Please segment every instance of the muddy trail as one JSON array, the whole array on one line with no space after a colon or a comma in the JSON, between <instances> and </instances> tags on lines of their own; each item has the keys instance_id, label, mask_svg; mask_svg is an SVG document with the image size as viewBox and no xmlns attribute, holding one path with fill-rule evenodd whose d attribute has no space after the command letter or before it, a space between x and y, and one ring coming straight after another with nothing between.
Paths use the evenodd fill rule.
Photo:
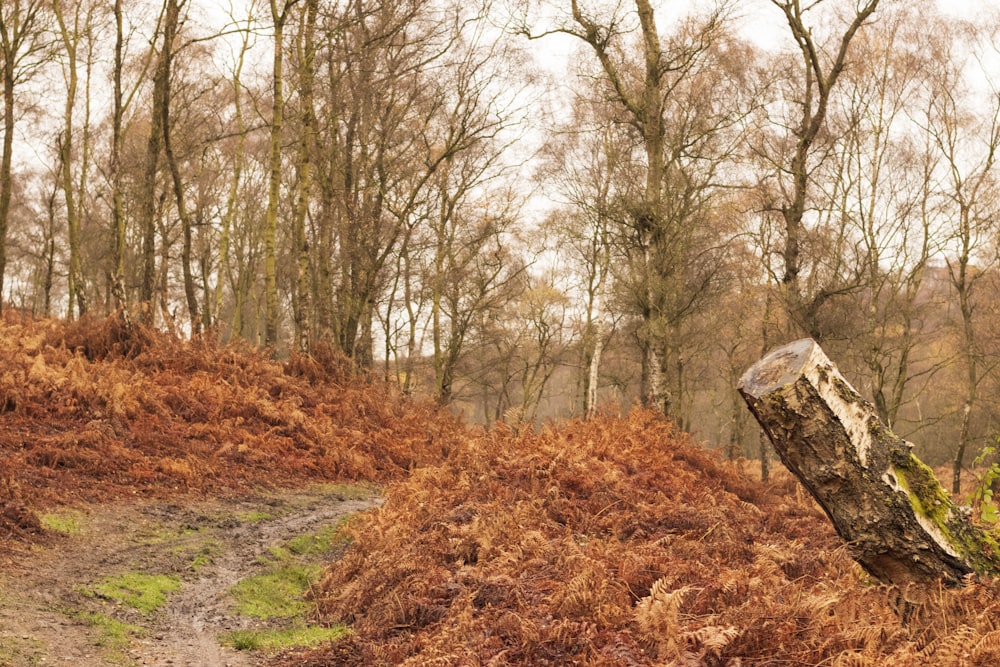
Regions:
<instances>
[{"instance_id":1,"label":"muddy trail","mask_svg":"<svg viewBox=\"0 0 1000 667\"><path fill-rule=\"evenodd\" d=\"M338 545L334 527L348 515L374 508L380 501L372 490L339 486L317 486L301 490L264 493L235 500L177 500L106 505L54 514L47 519L55 536L0 569L0 667L23 667L39 665L105 666L238 667L264 664L269 654L267 649L237 650L233 632L276 631L290 623L307 624L308 610L295 614L253 614L237 606L234 586L263 576L278 558L294 560L296 566L318 572L321 564L337 556ZM130 580L165 582L162 604L128 598L132 591L119 595L119 589L143 589ZM323 548L289 549L289 545L316 543ZM315 537L322 532L328 537L326 543Z\"/></svg>"}]
</instances>

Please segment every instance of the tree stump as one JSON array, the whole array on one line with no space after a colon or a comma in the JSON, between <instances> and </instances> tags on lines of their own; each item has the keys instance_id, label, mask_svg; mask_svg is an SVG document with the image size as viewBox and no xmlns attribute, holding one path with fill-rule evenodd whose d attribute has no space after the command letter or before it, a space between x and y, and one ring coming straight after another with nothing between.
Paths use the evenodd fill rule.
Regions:
<instances>
[{"instance_id":1,"label":"tree stump","mask_svg":"<svg viewBox=\"0 0 1000 667\"><path fill-rule=\"evenodd\" d=\"M942 580L949 585L960 585L968 574L996 575L1000 568L1000 546L994 537L971 522L968 509L956 506L929 468L911 453L912 445L891 432L868 402L850 385L812 339L803 339L775 349L745 372L737 387L773 445L783 463L805 486L828 515L856 561L877 580L892 584L920 583Z\"/></svg>"}]
</instances>

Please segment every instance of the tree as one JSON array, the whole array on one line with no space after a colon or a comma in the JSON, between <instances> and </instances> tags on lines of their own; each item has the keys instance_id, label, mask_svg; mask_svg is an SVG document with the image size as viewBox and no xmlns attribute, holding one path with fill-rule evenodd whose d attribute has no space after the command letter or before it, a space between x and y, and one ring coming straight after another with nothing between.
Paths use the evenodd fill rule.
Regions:
<instances>
[{"instance_id":1,"label":"tree","mask_svg":"<svg viewBox=\"0 0 1000 667\"><path fill-rule=\"evenodd\" d=\"M311 342L311 289L310 285L311 261L305 223L312 196L313 178L312 156L316 153L316 113L314 107L314 92L316 53L316 28L318 8L318 0L306 0L296 53L300 64L299 79L300 128L297 156L297 195L293 217L292 243L296 261L296 274L293 293L294 333L293 348L300 352L308 353Z\"/></svg>"},{"instance_id":2,"label":"tree","mask_svg":"<svg viewBox=\"0 0 1000 667\"><path fill-rule=\"evenodd\" d=\"M228 193L221 215L218 245L217 274L212 310L217 325L223 308L224 286L228 281L232 287L234 303L233 307L234 319L232 328L234 332L241 333L243 303L247 298L245 289L239 289L233 277L230 258L231 236L237 218L241 184L243 180L247 138L247 128L244 113L244 90L242 76L247 54L250 49L254 13L257 9L257 2L251 2L243 22L231 17L240 34L239 47L229 80L233 108L232 133L235 137L235 144L232 151Z\"/></svg>"},{"instance_id":3,"label":"tree","mask_svg":"<svg viewBox=\"0 0 1000 667\"><path fill-rule=\"evenodd\" d=\"M831 199L831 209L848 224L843 233L852 240L858 289L843 298L844 308L829 310L838 321L826 323L818 312L816 319L824 331L844 341L846 358L858 357L879 417L893 428L904 402L914 399L913 381L931 375L942 364L926 364L920 358L919 343L934 334L933 328L922 324L928 303L921 303L924 274L940 248L940 214L933 201L938 159L908 118L918 101L917 93L924 75L933 68L916 41L933 8L919 4L887 7L877 23L854 40L855 65L844 72L832 98L828 121L834 138L825 169L817 169L817 180L838 197Z\"/></svg>"},{"instance_id":4,"label":"tree","mask_svg":"<svg viewBox=\"0 0 1000 667\"><path fill-rule=\"evenodd\" d=\"M500 85L505 46L487 39L487 6L455 5L446 13L424 0L368 7L360 1L350 3L344 16L325 27L323 65L327 80L324 100L317 99L317 145L328 150L319 150L314 164L319 195L315 237L317 273L317 327L360 367L372 367L374 317L389 286L395 282L389 272L395 254L411 252L411 240L426 221L440 219L442 172L450 168L453 178L447 198L463 201L462 189L475 187L474 174L481 185L495 169L495 155L505 149L505 134L516 120L513 88ZM460 157L467 152L475 157L466 162Z\"/></svg>"},{"instance_id":5,"label":"tree","mask_svg":"<svg viewBox=\"0 0 1000 667\"><path fill-rule=\"evenodd\" d=\"M682 378L681 334L685 321L706 303L716 285L716 263L709 257L724 244L725 231L713 227L711 212L724 179L721 166L736 149L736 123L745 105L740 79L745 68L746 50L725 30L728 7L722 2L700 17L689 17L664 41L658 29L654 8L648 0L636 0L630 13L620 6L603 16L574 0L571 4L571 21L534 34L526 22L522 31L534 39L557 31L577 37L596 57L599 68L599 94L610 103L619 122L630 128L640 151L632 160L643 184L642 191L623 203L627 218L623 218L616 234L627 268L619 281L640 321L636 333L642 361L641 399L667 414L679 411L676 393ZM627 29L632 11L638 24L637 47ZM725 88L728 95L717 95L719 88Z\"/></svg>"},{"instance_id":6,"label":"tree","mask_svg":"<svg viewBox=\"0 0 1000 667\"><path fill-rule=\"evenodd\" d=\"M832 48L817 41L813 30L807 23L807 13L821 10L826 1L810 2L803 7L801 0L770 0L782 12L798 49L800 60L798 89L793 107L800 109L796 120L793 114L786 122L792 142L789 156L773 154L771 159L777 168L781 199L778 205L784 224L784 236L781 254L784 266L781 284L786 310L791 321L818 340L822 340L822 331L818 331L816 316L818 309L831 297L854 288L851 284L820 284L808 296L803 289L803 261L801 250L805 216L811 205L810 195L812 175L825 154L823 130L826 121L833 90L847 63L851 43L861 28L875 12L880 0L866 0L853 6L840 37L832 40Z\"/></svg>"},{"instance_id":7,"label":"tree","mask_svg":"<svg viewBox=\"0 0 1000 667\"><path fill-rule=\"evenodd\" d=\"M931 75L926 86L926 116L919 120L942 163L939 186L944 215L952 221L945 257L948 274L958 307L961 357L964 379L959 433L953 462L952 489L955 494L960 490L962 468L966 451L972 438L971 419L979 399L979 388L987 368L994 364L982 358L977 338L976 295L978 283L996 266L996 256L991 247L998 230L996 220L1000 210L1000 201L996 193L998 183L996 169L1000 139L1000 93L991 88L986 100L978 96L965 77L971 63L958 52L966 47L957 44L960 35L964 43L990 39L970 25L963 26L955 33L942 21L937 21L931 36L924 36L930 46Z\"/></svg>"},{"instance_id":8,"label":"tree","mask_svg":"<svg viewBox=\"0 0 1000 667\"><path fill-rule=\"evenodd\" d=\"M74 137L77 131L74 116L79 84L79 50L82 40L87 39L88 48L93 49L92 25L94 18L94 5L76 4L72 16L67 17L63 0L56 0L52 5L59 29L59 33L66 58L64 77L67 87L64 115L64 128L58 140L58 150L63 194L65 199L69 256L68 278L70 298L68 316L72 319L75 308L81 316L87 312L88 301L81 264L80 238L90 156L89 97L89 76L92 54L87 55L87 97L85 101L87 112L83 127L82 161L78 183L74 183L73 156Z\"/></svg>"},{"instance_id":9,"label":"tree","mask_svg":"<svg viewBox=\"0 0 1000 667\"><path fill-rule=\"evenodd\" d=\"M149 129L147 137L143 168L138 194L138 206L137 225L140 231L141 243L141 279L139 291L140 320L151 325L155 320L154 296L157 282L156 241L160 200L157 196L159 170L164 136L163 109L168 103L169 71L172 42L168 44L168 29L164 26L162 47L157 51L153 80L152 98L149 113ZM175 4L172 0L165 0L164 13L169 15L170 7L165 3Z\"/></svg>"},{"instance_id":10,"label":"tree","mask_svg":"<svg viewBox=\"0 0 1000 667\"><path fill-rule=\"evenodd\" d=\"M112 239L112 265L109 291L127 329L131 329L131 320L129 315L125 283L126 223L124 209L121 159L123 141L122 137L124 109L126 105L123 93L124 43L125 42L123 12L121 0L114 0L115 41L113 67L112 130L109 177L112 192L111 199Z\"/></svg>"},{"instance_id":11,"label":"tree","mask_svg":"<svg viewBox=\"0 0 1000 667\"><path fill-rule=\"evenodd\" d=\"M17 116L16 95L18 87L26 83L44 60L49 47L44 23L47 4L44 0L5 0L0 6L0 75L2 79L3 111L3 138L0 150L0 309L2 309L7 258L6 238L11 211L14 130Z\"/></svg>"},{"instance_id":12,"label":"tree","mask_svg":"<svg viewBox=\"0 0 1000 667\"><path fill-rule=\"evenodd\" d=\"M884 583L898 585L943 582L954 587L963 584L970 573L994 576L1000 571L1000 548L992 537L970 521L969 514L954 504L928 467L911 453L912 446L891 432L812 340L805 339L777 348L751 367L740 381L740 391L783 460L816 499L847 543L850 554L866 571Z\"/></svg>"},{"instance_id":13,"label":"tree","mask_svg":"<svg viewBox=\"0 0 1000 667\"><path fill-rule=\"evenodd\" d=\"M270 149L268 165L268 203L263 227L265 288L265 313L264 344L273 347L278 341L279 303L277 281L277 225L281 183L282 151L282 136L284 124L285 95L284 90L284 29L292 8L297 0L269 0L273 31L272 70L272 91L270 129Z\"/></svg>"},{"instance_id":14,"label":"tree","mask_svg":"<svg viewBox=\"0 0 1000 667\"><path fill-rule=\"evenodd\" d=\"M185 297L190 319L192 334L197 335L201 333L202 319L192 271L192 256L193 236L192 223L185 198L185 188L174 147L171 117L173 64L176 37L181 24L181 11L185 0L167 0L163 30L162 73L164 81L160 107L153 110L153 114L159 114L163 133L163 147L164 157L170 173L178 216L182 225L183 245L181 257Z\"/></svg>"},{"instance_id":15,"label":"tree","mask_svg":"<svg viewBox=\"0 0 1000 667\"><path fill-rule=\"evenodd\" d=\"M520 371L521 401L519 412L521 421L531 424L535 423L538 409L546 388L556 369L563 363L570 341L567 335L567 315L569 301L565 294L555 287L552 274L536 277L530 275L527 287L519 302L519 315L515 321L524 323L524 338L518 348L522 364Z\"/></svg>"},{"instance_id":16,"label":"tree","mask_svg":"<svg viewBox=\"0 0 1000 667\"><path fill-rule=\"evenodd\" d=\"M508 195L505 202L500 197L484 203L482 218L471 221L463 214L453 209L442 214L435 224L433 242L433 265L428 277L430 297L435 399L444 406L454 398L457 370L466 352L467 340L473 335L475 323L483 318L485 313L496 312L506 306L522 277L526 266L510 253L511 230L517 217L514 195ZM450 206L446 198L442 205Z\"/></svg>"},{"instance_id":17,"label":"tree","mask_svg":"<svg viewBox=\"0 0 1000 667\"><path fill-rule=\"evenodd\" d=\"M597 408L601 360L605 343L621 315L612 309L614 243L613 238L623 216L622 205L628 199L631 179L629 142L622 135L628 131L614 121L603 104L581 96L574 100L574 112L567 127L559 129L547 147L547 162L542 176L552 180L563 205L551 214L547 228L553 230L554 241L561 250L560 257L570 271L578 293L582 294L582 320L580 324L580 378L581 410L586 417L591 417Z\"/></svg>"}]
</instances>

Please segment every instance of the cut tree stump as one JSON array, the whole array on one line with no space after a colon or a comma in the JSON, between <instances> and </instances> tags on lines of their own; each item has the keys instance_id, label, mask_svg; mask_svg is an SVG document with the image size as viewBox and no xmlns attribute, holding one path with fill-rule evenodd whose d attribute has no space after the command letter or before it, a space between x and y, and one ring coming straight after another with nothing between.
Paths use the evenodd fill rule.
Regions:
<instances>
[{"instance_id":1,"label":"cut tree stump","mask_svg":"<svg viewBox=\"0 0 1000 667\"><path fill-rule=\"evenodd\" d=\"M895 584L920 583L942 580L949 585L961 585L967 574L996 575L1000 569L1000 546L994 537L970 521L969 509L956 506L929 468L911 453L912 445L891 432L868 402L850 385L813 340L803 339L773 350L744 373L737 388L769 438L783 463L805 486L828 515L856 561L877 580Z\"/></svg>"}]
</instances>

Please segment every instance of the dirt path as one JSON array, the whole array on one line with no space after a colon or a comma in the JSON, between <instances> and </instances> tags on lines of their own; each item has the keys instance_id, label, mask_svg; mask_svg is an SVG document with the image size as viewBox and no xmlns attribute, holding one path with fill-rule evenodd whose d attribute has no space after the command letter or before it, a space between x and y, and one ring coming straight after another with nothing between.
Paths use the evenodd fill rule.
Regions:
<instances>
[{"instance_id":1,"label":"dirt path","mask_svg":"<svg viewBox=\"0 0 1000 667\"><path fill-rule=\"evenodd\" d=\"M122 504L91 509L79 515L79 532L53 541L0 573L0 667L48 665L95 667L144 665L170 667L242 667L262 664L263 656L221 645L219 639L224 632L261 625L261 621L237 615L228 590L240 580L262 571L261 557L295 537L312 534L343 519L346 515L374 507L379 501L359 489L325 486L232 500ZM105 578L133 572L179 576L182 585L159 610L145 614L118 602L94 594L93 588Z\"/></svg>"}]
</instances>

